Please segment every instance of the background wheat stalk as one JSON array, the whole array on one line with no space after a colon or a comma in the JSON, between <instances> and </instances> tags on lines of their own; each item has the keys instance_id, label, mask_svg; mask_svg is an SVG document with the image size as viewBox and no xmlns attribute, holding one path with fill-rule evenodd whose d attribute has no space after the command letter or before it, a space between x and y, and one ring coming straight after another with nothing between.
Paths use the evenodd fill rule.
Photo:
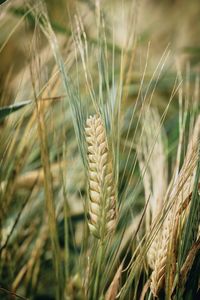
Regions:
<instances>
[{"instance_id":1,"label":"background wheat stalk","mask_svg":"<svg viewBox=\"0 0 200 300\"><path fill-rule=\"evenodd\" d=\"M89 222L89 227L92 234L97 237L101 239L115 228L116 220L116 205L115 190L113 182L113 177L112 162L109 155L108 146L105 129L103 123L99 115L95 115L88 118L87 125L85 129L86 135L86 139L88 146L88 163L89 171L88 169L89 181L89 213L90 217Z\"/></svg>"}]
</instances>

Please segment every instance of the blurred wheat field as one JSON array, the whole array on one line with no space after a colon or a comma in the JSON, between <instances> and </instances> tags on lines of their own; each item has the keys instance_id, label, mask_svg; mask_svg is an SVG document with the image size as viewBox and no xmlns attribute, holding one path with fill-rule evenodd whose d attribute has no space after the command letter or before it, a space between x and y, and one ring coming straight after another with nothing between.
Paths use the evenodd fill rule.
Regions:
<instances>
[{"instance_id":1,"label":"blurred wheat field","mask_svg":"<svg viewBox=\"0 0 200 300\"><path fill-rule=\"evenodd\" d=\"M0 140L0 299L67 300L97 300L131 299L140 300L160 299L187 300L200 299L200 238L199 234L200 216L200 101L199 71L200 53L198 41L200 28L199 19L200 4L195 0L138 1L134 0L112 1L85 0L67 1L8 1L0 6Z\"/></svg>"}]
</instances>

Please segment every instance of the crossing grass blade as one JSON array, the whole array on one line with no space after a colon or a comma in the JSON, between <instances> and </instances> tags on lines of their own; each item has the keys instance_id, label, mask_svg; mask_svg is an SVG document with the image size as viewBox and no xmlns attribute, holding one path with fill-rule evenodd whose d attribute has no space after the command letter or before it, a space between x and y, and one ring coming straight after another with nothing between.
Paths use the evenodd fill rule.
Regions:
<instances>
[{"instance_id":1,"label":"crossing grass blade","mask_svg":"<svg viewBox=\"0 0 200 300\"><path fill-rule=\"evenodd\" d=\"M0 107L0 121L1 121L11 114L23 108L32 102L31 100L25 100L27 101L22 101L22 102L7 106L3 107Z\"/></svg>"}]
</instances>

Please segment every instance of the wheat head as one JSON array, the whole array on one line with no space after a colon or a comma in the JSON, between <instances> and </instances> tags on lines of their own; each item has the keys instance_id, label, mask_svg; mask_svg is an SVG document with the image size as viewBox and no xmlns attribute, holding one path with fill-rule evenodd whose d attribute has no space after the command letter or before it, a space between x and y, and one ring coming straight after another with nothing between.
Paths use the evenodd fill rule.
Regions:
<instances>
[{"instance_id":1,"label":"wheat head","mask_svg":"<svg viewBox=\"0 0 200 300\"><path fill-rule=\"evenodd\" d=\"M153 271L151 277L151 290L154 296L158 296L160 289L164 287L166 272L167 258L170 250L170 256L174 255L175 247L170 248L170 243L174 238L177 239L177 233L179 221L179 217L181 220L181 215L184 210L188 205L188 202L185 208L185 200L186 202L190 201L191 197L190 197L192 190L194 179L195 172L198 156L198 148L200 129L200 118L198 118L195 124L192 136L191 136L188 147L184 163L180 171L179 175L174 183L174 187L171 192L169 196L169 203L171 203L173 199L177 200L173 204L163 225L161 241L160 246L157 250L157 257ZM174 240L174 247L176 241ZM199 222L196 223L199 224Z\"/></svg>"},{"instance_id":2,"label":"wheat head","mask_svg":"<svg viewBox=\"0 0 200 300\"><path fill-rule=\"evenodd\" d=\"M91 233L98 238L102 239L109 233L114 230L116 222L116 204L115 189L113 181L113 171L112 162L111 158L109 154L108 145L104 125L100 116L95 114L94 116L90 116L87 120L85 129L87 146L88 154L88 167L89 189L89 219L88 223Z\"/></svg>"}]
</instances>

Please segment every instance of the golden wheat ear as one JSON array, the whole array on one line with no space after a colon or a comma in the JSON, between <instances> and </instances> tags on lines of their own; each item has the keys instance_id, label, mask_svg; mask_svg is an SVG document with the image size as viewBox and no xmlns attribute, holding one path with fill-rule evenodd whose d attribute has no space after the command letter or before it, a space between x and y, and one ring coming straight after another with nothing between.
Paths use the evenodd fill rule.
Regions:
<instances>
[{"instance_id":1,"label":"golden wheat ear","mask_svg":"<svg viewBox=\"0 0 200 300\"><path fill-rule=\"evenodd\" d=\"M115 188L113 182L113 173L112 162L109 153L108 146L105 129L103 123L99 115L93 115L95 116L90 116L87 120L85 129L88 153L88 161L89 195L89 214L90 218L88 223L91 233L98 238L103 239L106 235L114 230L116 222L116 205Z\"/></svg>"},{"instance_id":2,"label":"golden wheat ear","mask_svg":"<svg viewBox=\"0 0 200 300\"><path fill-rule=\"evenodd\" d=\"M182 214L189 204L190 201L195 178L195 171L198 160L198 150L200 130L200 117L198 117L194 127L192 136L190 138L186 155L185 160L177 178L173 182L173 188L171 192L168 197L168 203L173 203L163 224L162 231L161 240L159 246L157 250L157 260L156 258L154 269L151 276L151 285L150 287L153 295L157 296L162 288L164 288L167 271L167 263L168 257L172 257L175 256L174 259L177 259L177 254L175 248L179 233L178 228L178 224L185 222L184 216ZM176 260L174 266L172 266L172 259L170 267L173 272L175 272L176 264ZM183 274L188 272L184 271L188 268L187 263L183 269ZM174 274L172 274L172 277L174 281Z\"/></svg>"}]
</instances>

